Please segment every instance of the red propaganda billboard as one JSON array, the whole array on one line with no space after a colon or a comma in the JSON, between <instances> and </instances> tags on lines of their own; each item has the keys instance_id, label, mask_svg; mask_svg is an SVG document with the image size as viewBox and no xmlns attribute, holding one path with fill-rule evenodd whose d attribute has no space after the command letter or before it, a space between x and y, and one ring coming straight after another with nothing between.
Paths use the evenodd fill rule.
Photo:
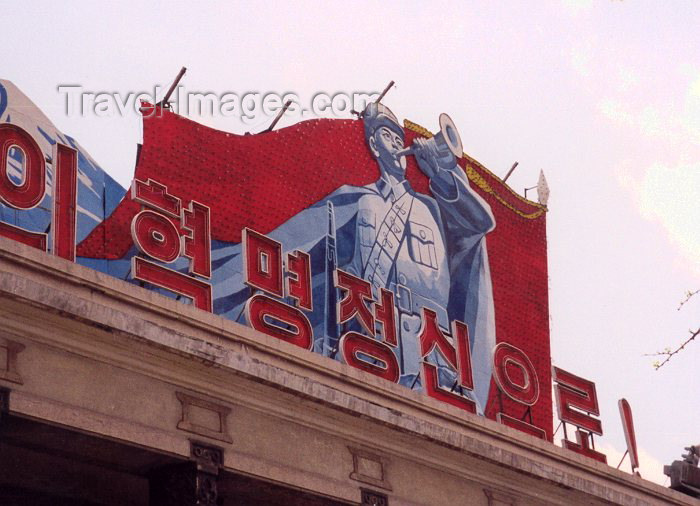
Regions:
<instances>
[{"instance_id":1,"label":"red propaganda billboard","mask_svg":"<svg viewBox=\"0 0 700 506\"><path fill-rule=\"evenodd\" d=\"M81 149L55 134L53 144L41 145L41 132L51 127L25 123L20 130L39 140L20 144L13 128L0 129L3 161L2 209L13 210L0 217L0 235L36 240L36 246L111 275L251 327L263 333L424 394L471 413L483 415L543 439L552 440L551 362L549 340L546 229L546 209L515 194L499 179L463 152L457 126L443 113L435 134L409 121L401 122L383 103L371 103L357 119L318 119L255 135L236 135L207 128L158 106L143 105L143 141L131 187L125 192L100 170L90 173ZM58 176L54 217L17 218L18 200L29 194L24 185L43 186L42 173L52 182L55 162ZM32 148L56 151L47 167L34 167ZM11 124L12 103L6 89L4 108L0 101L0 120ZM30 235L55 227L58 237L43 243ZM71 168L78 169L77 197L70 194ZM49 209L54 197L35 190L34 200L48 199L40 208Z\"/></svg>"}]
</instances>

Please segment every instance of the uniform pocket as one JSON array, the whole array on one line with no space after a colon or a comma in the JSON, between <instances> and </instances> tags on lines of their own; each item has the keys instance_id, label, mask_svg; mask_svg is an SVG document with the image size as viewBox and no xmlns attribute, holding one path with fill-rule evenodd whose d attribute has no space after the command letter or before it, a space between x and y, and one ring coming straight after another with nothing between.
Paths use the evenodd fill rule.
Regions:
<instances>
[{"instance_id":1,"label":"uniform pocket","mask_svg":"<svg viewBox=\"0 0 700 506\"><path fill-rule=\"evenodd\" d=\"M419 223L412 221L408 221L408 230L409 252L413 261L422 265L428 266L433 269L437 269L437 260L434 237L434 233L432 229Z\"/></svg>"}]
</instances>

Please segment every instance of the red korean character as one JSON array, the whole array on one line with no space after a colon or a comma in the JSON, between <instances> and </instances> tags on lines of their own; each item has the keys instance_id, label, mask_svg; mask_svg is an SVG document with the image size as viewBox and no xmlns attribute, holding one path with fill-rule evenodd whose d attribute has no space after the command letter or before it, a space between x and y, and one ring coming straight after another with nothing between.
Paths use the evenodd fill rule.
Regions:
<instances>
[{"instance_id":1,"label":"red korean character","mask_svg":"<svg viewBox=\"0 0 700 506\"><path fill-rule=\"evenodd\" d=\"M424 358L422 366L424 381L427 395L472 413L476 413L476 405L474 401L456 393L446 390L439 385L437 366L424 360L436 348L452 369L458 371L458 382L460 386L468 390L474 390L473 382L468 329L465 323L457 321L452 321L452 336L456 344L456 348L452 346L439 326L436 312L423 307L423 324L422 331L419 337L421 354Z\"/></svg>"},{"instance_id":2,"label":"red korean character","mask_svg":"<svg viewBox=\"0 0 700 506\"><path fill-rule=\"evenodd\" d=\"M268 335L306 349L311 349L313 345L313 337L311 325L305 314L298 308L262 294L256 294L247 301L245 308L246 319L253 328ZM245 228L243 232L244 282L253 288L281 298L284 294L282 254L282 244L250 229ZM288 295L296 300L300 306L308 310L312 309L310 259L306 253L297 252L287 255L288 270L291 275L288 279L287 288Z\"/></svg>"},{"instance_id":3,"label":"red korean character","mask_svg":"<svg viewBox=\"0 0 700 506\"><path fill-rule=\"evenodd\" d=\"M572 374L557 367L553 367L553 376L555 396L559 418L566 423L570 423L588 432L576 430L576 443L564 439L562 442L565 448L587 456L601 462L606 462L608 458L603 454L596 451L589 442L589 435L592 441L592 434L603 435L602 422L590 415L600 416L595 383Z\"/></svg>"},{"instance_id":4,"label":"red korean character","mask_svg":"<svg viewBox=\"0 0 700 506\"><path fill-rule=\"evenodd\" d=\"M373 313L370 307L374 302L370 283L362 279L338 269L334 270L335 285L345 291L345 297L337 303L338 324L341 324L348 321L354 317L357 317L363 327L370 336L375 336L375 322Z\"/></svg>"},{"instance_id":5,"label":"red korean character","mask_svg":"<svg viewBox=\"0 0 700 506\"><path fill-rule=\"evenodd\" d=\"M30 134L18 126L10 124L0 124L0 201L13 208L21 210L33 209L41 203L46 193L46 164L40 147ZM53 254L74 261L75 257L77 182L77 150L57 142L53 149L54 176L53 181L52 237ZM0 235L42 250L47 251L47 237L45 233L32 232L16 226L0 222ZM21 157L22 173L22 183L17 184L11 180L8 171L8 158L13 152Z\"/></svg>"},{"instance_id":6,"label":"red korean character","mask_svg":"<svg viewBox=\"0 0 700 506\"><path fill-rule=\"evenodd\" d=\"M493 364L494 362L493 376L497 386L506 396L530 409L537 401L539 397L539 383L537 373L528 356L520 349L508 343L502 342L497 345L494 351ZM500 411L496 416L497 421L503 424L542 439L547 439L546 431L520 418L512 416Z\"/></svg>"},{"instance_id":7,"label":"red korean character","mask_svg":"<svg viewBox=\"0 0 700 506\"><path fill-rule=\"evenodd\" d=\"M559 418L563 421L599 435L603 434L601 421L590 415L600 416L595 383L572 374L557 367L553 367L553 380L555 384L555 395Z\"/></svg>"},{"instance_id":8,"label":"red korean character","mask_svg":"<svg viewBox=\"0 0 700 506\"><path fill-rule=\"evenodd\" d=\"M132 199L151 208L144 209L133 218L131 225L132 239L139 250L152 258L164 263L173 263L184 253L190 260L190 273L208 277L211 271L210 250L209 209L194 201L190 203L187 209L183 209L180 199L168 193L166 186L150 179L145 183L135 179L131 189ZM132 261L132 277L158 286L192 299L195 306L210 312L213 310L211 285L188 275L159 265L140 257L134 257ZM180 219L187 234L182 238L179 228L173 223L173 219Z\"/></svg>"}]
</instances>

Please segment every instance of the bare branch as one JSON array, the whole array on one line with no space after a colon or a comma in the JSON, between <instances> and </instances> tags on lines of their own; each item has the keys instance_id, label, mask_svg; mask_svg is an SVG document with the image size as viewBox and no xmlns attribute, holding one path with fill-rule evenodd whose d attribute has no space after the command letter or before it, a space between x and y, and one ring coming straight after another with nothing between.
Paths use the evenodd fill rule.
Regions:
<instances>
[{"instance_id":1,"label":"bare branch","mask_svg":"<svg viewBox=\"0 0 700 506\"><path fill-rule=\"evenodd\" d=\"M669 361L670 361L673 356L677 354L681 351L700 334L700 327L694 331L690 330L690 337L683 342L679 347L674 350L667 348L663 351L650 354L645 354L645 356L662 356L666 358L660 362L658 361L654 362L653 367L657 370L659 369Z\"/></svg>"},{"instance_id":2,"label":"bare branch","mask_svg":"<svg viewBox=\"0 0 700 506\"><path fill-rule=\"evenodd\" d=\"M677 309L679 312L683 305L685 304L695 295L699 293L700 293L700 289L693 292L689 291L686 293L686 297L682 302L681 300L680 304Z\"/></svg>"}]
</instances>

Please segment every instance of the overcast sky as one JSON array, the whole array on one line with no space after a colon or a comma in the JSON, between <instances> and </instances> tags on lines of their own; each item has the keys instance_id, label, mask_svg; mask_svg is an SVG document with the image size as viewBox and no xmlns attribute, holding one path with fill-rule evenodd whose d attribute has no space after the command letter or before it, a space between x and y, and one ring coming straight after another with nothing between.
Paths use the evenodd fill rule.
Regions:
<instances>
[{"instance_id":1,"label":"overcast sky","mask_svg":"<svg viewBox=\"0 0 700 506\"><path fill-rule=\"evenodd\" d=\"M535 184L542 168L550 185L548 225L552 353L554 364L597 383L604 434L596 443L615 467L625 449L616 400L627 397L633 409L644 477L664 483L661 466L679 458L684 446L700 443L700 385L698 378L699 341L657 372L644 354L680 344L700 323L700 295L677 311L686 292L700 287L700 1L581 1L518 2L304 2L279 4L256 2L193 3L189 2L15 2L2 13L0 77L13 81L63 131L75 137L108 172L126 187L131 179L141 120L133 110L124 114L66 114L66 95L56 91L59 84L76 84L91 92L152 93L155 84L167 87L182 65L189 69L182 82L187 91L247 93L294 92L306 103L317 93L381 91L391 79L397 82L384 101L396 114L436 131L440 112L449 112L459 128L466 152L502 177L516 160L521 163L508 183L518 192ZM246 124L236 118L189 113L190 118L229 132L259 131L271 121L261 116Z\"/></svg>"}]
</instances>

